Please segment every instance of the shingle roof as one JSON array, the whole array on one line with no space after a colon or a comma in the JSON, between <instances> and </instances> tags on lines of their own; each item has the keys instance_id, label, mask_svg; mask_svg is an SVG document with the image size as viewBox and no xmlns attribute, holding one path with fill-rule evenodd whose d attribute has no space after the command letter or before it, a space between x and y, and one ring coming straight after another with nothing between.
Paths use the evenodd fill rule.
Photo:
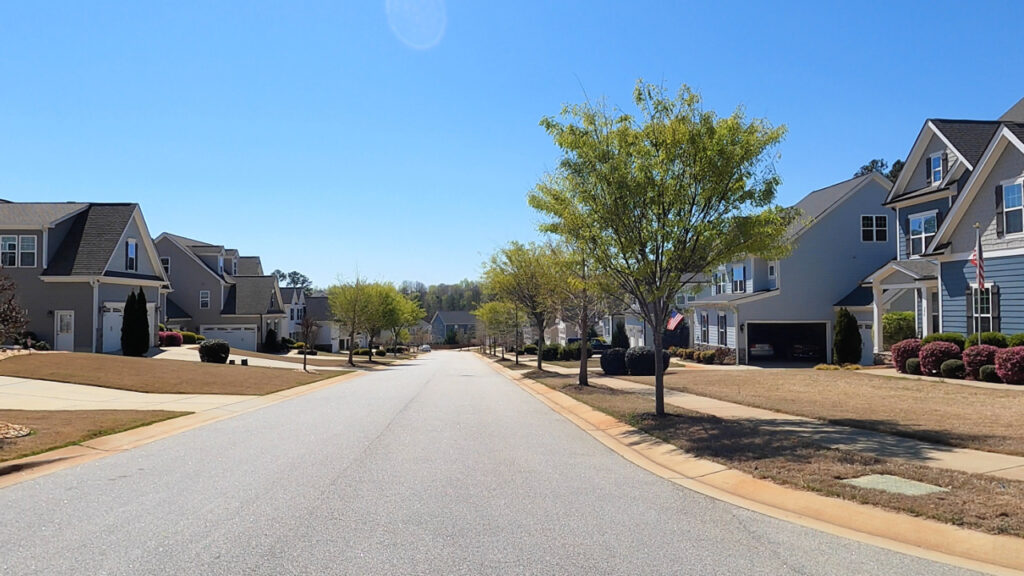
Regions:
<instances>
[{"instance_id":1,"label":"shingle roof","mask_svg":"<svg viewBox=\"0 0 1024 576\"><path fill-rule=\"evenodd\" d=\"M942 119L931 119L932 123L952 145L972 166L976 166L996 131L1001 123L997 121L989 121Z\"/></svg>"},{"instance_id":2,"label":"shingle roof","mask_svg":"<svg viewBox=\"0 0 1024 576\"><path fill-rule=\"evenodd\" d=\"M751 293L731 293L715 295L701 298L690 303L690 306L697 306L705 304L715 304L730 303L739 301L756 296L762 296L774 293L778 293L778 289L764 290Z\"/></svg>"},{"instance_id":3,"label":"shingle roof","mask_svg":"<svg viewBox=\"0 0 1024 576\"><path fill-rule=\"evenodd\" d=\"M938 265L935 261L924 259L914 258L912 259L905 259L892 262L893 265L904 269L911 272L922 279L932 278L936 278L938 273Z\"/></svg>"},{"instance_id":4,"label":"shingle roof","mask_svg":"<svg viewBox=\"0 0 1024 576\"><path fill-rule=\"evenodd\" d=\"M865 286L858 286L834 305L837 307L860 307L871 306L873 302L873 297L872 288Z\"/></svg>"},{"instance_id":5,"label":"shingle roof","mask_svg":"<svg viewBox=\"0 0 1024 576\"><path fill-rule=\"evenodd\" d=\"M1016 136L1020 139L1024 141L1024 124L1020 123L1007 123L1006 125L1009 130Z\"/></svg>"},{"instance_id":6,"label":"shingle roof","mask_svg":"<svg viewBox=\"0 0 1024 576\"><path fill-rule=\"evenodd\" d=\"M867 180L873 178L872 173L854 178L811 192L792 207L799 210L801 215L790 227L787 233L787 239L791 240L810 227L827 211L843 199L847 194Z\"/></svg>"},{"instance_id":7,"label":"shingle roof","mask_svg":"<svg viewBox=\"0 0 1024 576\"><path fill-rule=\"evenodd\" d=\"M38 228L52 224L79 210L88 207L87 203L18 203L11 202L0 204L0 227L13 227Z\"/></svg>"},{"instance_id":8,"label":"shingle roof","mask_svg":"<svg viewBox=\"0 0 1024 576\"><path fill-rule=\"evenodd\" d=\"M163 235L171 238L181 245L190 247L195 246L214 246L214 245L204 242L190 238L170 233L165 232Z\"/></svg>"},{"instance_id":9,"label":"shingle roof","mask_svg":"<svg viewBox=\"0 0 1024 576\"><path fill-rule=\"evenodd\" d=\"M306 298L306 316L318 321L326 321L331 320L333 316L330 311L329 301L327 296L310 296Z\"/></svg>"},{"instance_id":10,"label":"shingle roof","mask_svg":"<svg viewBox=\"0 0 1024 576\"><path fill-rule=\"evenodd\" d=\"M191 320L191 316L186 312L175 302L169 297L166 300L167 311L166 309L166 316L168 319L183 320Z\"/></svg>"},{"instance_id":11,"label":"shingle roof","mask_svg":"<svg viewBox=\"0 0 1024 576\"><path fill-rule=\"evenodd\" d=\"M277 279L272 276L236 276L232 279L236 282L230 287L223 311L226 314L251 315L266 314L283 314L280 302L274 297L273 307L270 300L275 293Z\"/></svg>"},{"instance_id":12,"label":"shingle roof","mask_svg":"<svg viewBox=\"0 0 1024 576\"><path fill-rule=\"evenodd\" d=\"M238 268L237 266L238 275L245 276L262 275L263 271L260 257L256 256L243 256L238 258Z\"/></svg>"},{"instance_id":13,"label":"shingle roof","mask_svg":"<svg viewBox=\"0 0 1024 576\"><path fill-rule=\"evenodd\" d=\"M436 311L435 318L440 317L444 325L456 325L470 324L475 325L477 322L477 318L468 311Z\"/></svg>"},{"instance_id":14,"label":"shingle roof","mask_svg":"<svg viewBox=\"0 0 1024 576\"><path fill-rule=\"evenodd\" d=\"M103 273L128 223L137 208L135 203L129 204L92 204L84 211L76 215L69 231L43 275L48 276L89 275L99 275Z\"/></svg>"},{"instance_id":15,"label":"shingle roof","mask_svg":"<svg viewBox=\"0 0 1024 576\"><path fill-rule=\"evenodd\" d=\"M282 287L278 290L280 290L283 303L291 304L293 297L297 292L302 290L301 288L293 287Z\"/></svg>"}]
</instances>

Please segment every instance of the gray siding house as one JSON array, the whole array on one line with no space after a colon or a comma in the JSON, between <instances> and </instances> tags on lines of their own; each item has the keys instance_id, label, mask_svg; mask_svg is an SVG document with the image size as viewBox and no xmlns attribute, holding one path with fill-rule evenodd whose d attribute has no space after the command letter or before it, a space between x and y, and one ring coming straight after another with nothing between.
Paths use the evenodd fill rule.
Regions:
<instances>
[{"instance_id":1,"label":"gray siding house","mask_svg":"<svg viewBox=\"0 0 1024 576\"><path fill-rule=\"evenodd\" d=\"M168 281L161 268L140 208L135 203L17 203L0 201L0 265L3 273L16 282L16 299L28 312L28 329L57 350L85 352L120 352L120 336L124 302L132 290L144 292L148 303L151 332L149 344L155 343L159 302L168 289Z\"/></svg>"},{"instance_id":2,"label":"gray siding house","mask_svg":"<svg viewBox=\"0 0 1024 576\"><path fill-rule=\"evenodd\" d=\"M431 337L433 343L444 343L450 334L454 336L459 344L468 344L475 341L477 318L467 311L437 311L431 321Z\"/></svg>"},{"instance_id":3,"label":"gray siding house","mask_svg":"<svg viewBox=\"0 0 1024 576\"><path fill-rule=\"evenodd\" d=\"M1024 208L1021 201L1024 173L1024 99L997 120L964 120L930 119L925 122L909 154L904 169L885 203L896 210L899 227L895 259L870 275L863 284L871 288L876 348L880 352L882 314L886 303L902 293L911 299L906 308L914 311L919 336L941 331L968 334L978 331L1024 332ZM982 290L976 281L976 268L969 262L979 231L984 254L986 286Z\"/></svg>"},{"instance_id":4,"label":"gray siding house","mask_svg":"<svg viewBox=\"0 0 1024 576\"><path fill-rule=\"evenodd\" d=\"M258 257L241 257L236 250L164 232L154 242L166 275L170 280L173 292L165 296L163 321L169 326L194 331L207 337L225 340L233 347L242 350L256 350L261 348L268 330L273 329L280 337L288 327L282 297L276 277L264 274Z\"/></svg>"},{"instance_id":5,"label":"gray siding house","mask_svg":"<svg viewBox=\"0 0 1024 576\"><path fill-rule=\"evenodd\" d=\"M787 234L794 248L788 257L780 261L769 261L753 255L711 271L709 281L698 295L687 298L693 345L707 348L726 347L736 350L738 363L748 363L754 360L830 360L835 306L867 275L892 258L892 240L896 228L891 210L881 206L891 187L889 181L876 172L812 192L795 205L802 215Z\"/></svg>"}]
</instances>

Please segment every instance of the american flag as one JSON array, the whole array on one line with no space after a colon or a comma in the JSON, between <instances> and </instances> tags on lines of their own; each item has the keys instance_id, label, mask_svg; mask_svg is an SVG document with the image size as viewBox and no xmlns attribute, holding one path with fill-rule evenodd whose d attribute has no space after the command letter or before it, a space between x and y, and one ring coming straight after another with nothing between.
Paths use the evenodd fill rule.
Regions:
<instances>
[{"instance_id":1,"label":"american flag","mask_svg":"<svg viewBox=\"0 0 1024 576\"><path fill-rule=\"evenodd\" d=\"M984 264L983 257L983 252L980 237L980 229L976 233L976 246L971 256L970 261L976 268L976 281L979 290L985 290Z\"/></svg>"},{"instance_id":2,"label":"american flag","mask_svg":"<svg viewBox=\"0 0 1024 576\"><path fill-rule=\"evenodd\" d=\"M667 329L670 331L675 330L679 323L683 320L684 316L673 309L670 313L669 319L667 325Z\"/></svg>"}]
</instances>

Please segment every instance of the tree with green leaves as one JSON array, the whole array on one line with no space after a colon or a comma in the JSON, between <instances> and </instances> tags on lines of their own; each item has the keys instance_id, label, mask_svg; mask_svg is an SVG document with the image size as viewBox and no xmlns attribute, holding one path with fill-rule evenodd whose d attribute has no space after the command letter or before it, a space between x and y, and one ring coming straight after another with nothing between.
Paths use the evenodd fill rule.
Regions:
<instances>
[{"instance_id":1,"label":"tree with green leaves","mask_svg":"<svg viewBox=\"0 0 1024 576\"><path fill-rule=\"evenodd\" d=\"M562 120L546 117L540 123L564 154L556 170L543 179L529 194L529 204L548 218L540 230L570 239L583 226L590 231L594 262L654 329L655 369L655 414L664 415L663 331L676 293L715 267L751 254L773 259L786 254L785 232L796 217L794 211L774 205L780 179L774 168L775 151L786 130L761 119L747 120L741 107L725 118L703 107L700 96L684 85L673 98L661 87L640 81L633 92L638 116L607 108L603 103L570 105L562 109Z\"/></svg>"},{"instance_id":2,"label":"tree with green leaves","mask_svg":"<svg viewBox=\"0 0 1024 576\"><path fill-rule=\"evenodd\" d=\"M315 339L320 327L317 321L310 315L304 315L299 324L299 334L304 344L302 348L303 364L303 371L307 371L307 355L308 351L314 344Z\"/></svg>"},{"instance_id":3,"label":"tree with green leaves","mask_svg":"<svg viewBox=\"0 0 1024 576\"><path fill-rule=\"evenodd\" d=\"M17 292L15 282L6 275L0 275L0 342L5 341L23 331L28 324L27 313L17 302Z\"/></svg>"},{"instance_id":4,"label":"tree with green leaves","mask_svg":"<svg viewBox=\"0 0 1024 576\"><path fill-rule=\"evenodd\" d=\"M904 161L900 160L894 161L891 167L885 159L879 158L877 159L872 159L869 163L862 166L859 170L854 173L853 177L858 177L869 174L873 172L878 172L894 183L898 178L904 166Z\"/></svg>"},{"instance_id":5,"label":"tree with green leaves","mask_svg":"<svg viewBox=\"0 0 1024 576\"><path fill-rule=\"evenodd\" d=\"M856 318L847 308L843 307L837 310L833 341L833 362L837 364L855 364L860 362L862 350L862 341Z\"/></svg>"},{"instance_id":6,"label":"tree with green leaves","mask_svg":"<svg viewBox=\"0 0 1024 576\"><path fill-rule=\"evenodd\" d=\"M629 348L630 341L626 329L624 320L619 320L615 322L612 334L611 346L614 348Z\"/></svg>"},{"instance_id":7,"label":"tree with green leaves","mask_svg":"<svg viewBox=\"0 0 1024 576\"><path fill-rule=\"evenodd\" d=\"M593 255L588 248L593 240L590 229L582 227L573 227L566 231L562 244L556 247L556 270L563 281L557 284L555 295L559 315L563 321L567 321L573 324L581 338L581 351L578 375L578 386L588 386L588 355L589 341L586 336L591 329L610 308L613 290L593 261Z\"/></svg>"},{"instance_id":8,"label":"tree with green leaves","mask_svg":"<svg viewBox=\"0 0 1024 576\"><path fill-rule=\"evenodd\" d=\"M147 304L144 292L141 287L137 294L133 288L126 299L122 314L121 343L122 354L126 356L133 356L137 357L145 355L149 347L149 326Z\"/></svg>"},{"instance_id":9,"label":"tree with green leaves","mask_svg":"<svg viewBox=\"0 0 1024 576\"><path fill-rule=\"evenodd\" d=\"M494 300L481 305L471 313L478 319L483 332L490 339L492 350L500 342L502 349L501 358L505 359L505 351L508 347L509 334L515 330L515 315L513 307L510 303L498 300Z\"/></svg>"},{"instance_id":10,"label":"tree with green leaves","mask_svg":"<svg viewBox=\"0 0 1024 576\"><path fill-rule=\"evenodd\" d=\"M370 299L367 281L357 276L353 281L346 283L329 287L327 291L329 307L334 320L343 326L347 327L350 341L348 359L349 365L355 366L353 352L356 335L366 331L367 319L369 315Z\"/></svg>"},{"instance_id":11,"label":"tree with green leaves","mask_svg":"<svg viewBox=\"0 0 1024 576\"><path fill-rule=\"evenodd\" d=\"M558 274L552 247L533 243L527 244L512 241L508 246L497 251L491 258L484 271L485 290L500 299L518 306L531 320L538 333L538 348L543 351L544 343L544 332L556 312L556 294L563 279ZM537 355L537 369L542 370L542 354Z\"/></svg>"},{"instance_id":12,"label":"tree with green leaves","mask_svg":"<svg viewBox=\"0 0 1024 576\"><path fill-rule=\"evenodd\" d=\"M408 328L414 325L424 318L426 314L419 302L416 293L407 296L394 287L388 284L391 288L391 296L394 300L394 312L389 316L390 324L389 329L392 335L393 347L393 355L397 357L397 347L403 333L408 339Z\"/></svg>"}]
</instances>

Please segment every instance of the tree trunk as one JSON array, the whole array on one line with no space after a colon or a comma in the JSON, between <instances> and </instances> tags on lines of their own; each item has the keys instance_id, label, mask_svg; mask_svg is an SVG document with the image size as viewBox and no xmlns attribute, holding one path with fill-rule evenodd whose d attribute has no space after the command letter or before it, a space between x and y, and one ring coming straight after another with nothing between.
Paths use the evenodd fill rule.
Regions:
<instances>
[{"instance_id":1,"label":"tree trunk","mask_svg":"<svg viewBox=\"0 0 1024 576\"><path fill-rule=\"evenodd\" d=\"M584 304L582 313L579 318L577 327L581 336L580 339L580 363L578 381L579 386L589 386L588 373L588 361L589 339L586 335L587 329L589 328L588 324L589 311Z\"/></svg>"},{"instance_id":2,"label":"tree trunk","mask_svg":"<svg viewBox=\"0 0 1024 576\"><path fill-rule=\"evenodd\" d=\"M368 340L369 358L368 363L375 363L374 359L373 340L375 339L371 335Z\"/></svg>"},{"instance_id":3,"label":"tree trunk","mask_svg":"<svg viewBox=\"0 0 1024 576\"><path fill-rule=\"evenodd\" d=\"M538 338L537 363L537 370L542 371L542 359L545 342L544 332L545 322L542 317L535 320L539 335Z\"/></svg>"},{"instance_id":4,"label":"tree trunk","mask_svg":"<svg viewBox=\"0 0 1024 576\"><path fill-rule=\"evenodd\" d=\"M664 398L664 372L666 367L663 364L662 352L663 340L663 333L661 329L665 320L665 315L658 305L652 314L654 322L652 328L654 342L655 364L655 412L656 416L661 417L665 415Z\"/></svg>"},{"instance_id":5,"label":"tree trunk","mask_svg":"<svg viewBox=\"0 0 1024 576\"><path fill-rule=\"evenodd\" d=\"M354 359L353 357L355 338L355 331L351 330L349 334L350 336L349 340L350 340L349 348L348 353L348 361L349 365L355 367Z\"/></svg>"},{"instance_id":6,"label":"tree trunk","mask_svg":"<svg viewBox=\"0 0 1024 576\"><path fill-rule=\"evenodd\" d=\"M303 345L303 371L307 373L307 354L308 344Z\"/></svg>"}]
</instances>

